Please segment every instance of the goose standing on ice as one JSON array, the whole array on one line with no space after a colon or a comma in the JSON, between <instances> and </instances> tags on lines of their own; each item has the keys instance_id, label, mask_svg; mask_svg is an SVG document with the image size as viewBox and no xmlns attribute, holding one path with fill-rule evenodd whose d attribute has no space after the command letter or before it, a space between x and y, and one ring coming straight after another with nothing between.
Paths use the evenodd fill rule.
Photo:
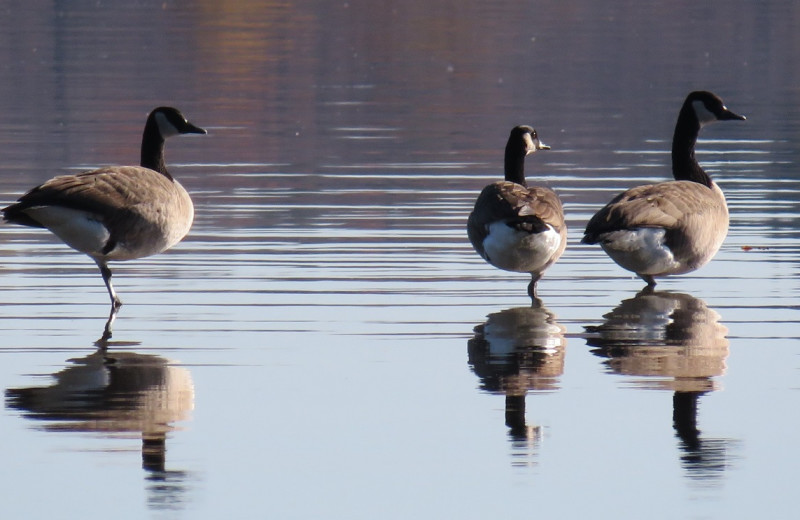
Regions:
<instances>
[{"instance_id":1,"label":"goose standing on ice","mask_svg":"<svg viewBox=\"0 0 800 520\"><path fill-rule=\"evenodd\" d=\"M700 129L708 123L725 120L745 120L744 116L736 114L726 108L719 97L708 91L695 91L688 95L679 113L672 144L672 169L675 180L631 188L617 196L591 218L586 228L582 243L597 244L620 266L637 274L651 287L656 285L655 278L694 271L705 264L716 254L727 234L729 221L727 205L723 193L698 163L695 157L695 145Z\"/></svg>"},{"instance_id":2,"label":"goose standing on ice","mask_svg":"<svg viewBox=\"0 0 800 520\"><path fill-rule=\"evenodd\" d=\"M539 140L536 130L525 125L512 128L505 150L505 180L488 185L482 190L469 217L467 228L469 238L476 251L491 265L507 271L530 273L532 278L528 288L529 297L536 300L536 285L545 270L559 258L565 249L567 233L561 201L554 191L545 187L528 187L524 173L524 162L527 155L537 151L551 149Z\"/></svg>"},{"instance_id":3,"label":"goose standing on ice","mask_svg":"<svg viewBox=\"0 0 800 520\"><path fill-rule=\"evenodd\" d=\"M2 210L4 220L11 223L48 229L66 244L76 250L87 254L97 263L111 299L111 312L105 328L103 339L111 338L111 328L117 312L122 303L113 287L108 262L136 259L165 251L177 243L188 233L193 221L193 204L187 192L168 172L164 160L165 138L182 134L206 134L205 130L192 124L175 108L160 107L153 110L147 118L141 145L141 166L114 166L78 174L57 176L29 191L16 202Z\"/></svg>"}]
</instances>

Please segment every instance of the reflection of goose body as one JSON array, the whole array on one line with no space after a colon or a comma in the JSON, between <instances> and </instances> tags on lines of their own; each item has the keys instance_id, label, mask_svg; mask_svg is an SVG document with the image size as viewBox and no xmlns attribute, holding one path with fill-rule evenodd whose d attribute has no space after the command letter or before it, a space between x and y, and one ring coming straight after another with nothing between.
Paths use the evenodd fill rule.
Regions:
<instances>
[{"instance_id":1,"label":"reflection of goose body","mask_svg":"<svg viewBox=\"0 0 800 520\"><path fill-rule=\"evenodd\" d=\"M490 392L524 393L528 390L552 390L557 388L558 379L563 372L565 348L565 329L555 321L555 316L544 307L521 307L509 309L488 315L486 323L476 326L474 336L469 343L470 364L482 381L482 388Z\"/></svg>"},{"instance_id":2,"label":"reflection of goose body","mask_svg":"<svg viewBox=\"0 0 800 520\"><path fill-rule=\"evenodd\" d=\"M110 337L111 325L121 302L113 287L108 262L141 258L165 251L180 241L188 232L192 224L194 214L192 202L187 192L167 171L164 159L164 139L175 135L207 132L188 122L180 112L170 107L161 107L152 111L146 122L141 148L141 166L124 166L110 167L74 175L58 176L29 191L16 202L2 210L4 220L17 224L48 229L69 246L90 256L98 265L111 300L111 312L104 336Z\"/></svg>"},{"instance_id":3,"label":"reflection of goose body","mask_svg":"<svg viewBox=\"0 0 800 520\"><path fill-rule=\"evenodd\" d=\"M535 299L535 307L513 308L489 315L486 322L475 327L474 337L468 341L469 364L481 380L481 388L489 392L506 394L506 424L510 429L511 440L537 444L540 436L540 427L528 427L525 418L525 397L528 391L551 391L557 389L559 378L563 372L566 343L564 327L556 323L555 317Z\"/></svg>"},{"instance_id":4,"label":"reflection of goose body","mask_svg":"<svg viewBox=\"0 0 800 520\"><path fill-rule=\"evenodd\" d=\"M511 132L505 149L505 180L488 185L482 190L469 217L467 228L469 238L476 251L491 265L504 270L531 274L532 278L528 290L531 298L535 298L536 284L544 271L560 257L566 247L567 231L560 199L553 190L543 187L528 187L524 173L525 156L538 150L546 150L550 148L539 141L536 130L528 126L516 126Z\"/></svg>"},{"instance_id":5,"label":"reflection of goose body","mask_svg":"<svg viewBox=\"0 0 800 520\"><path fill-rule=\"evenodd\" d=\"M603 325L587 328L599 336L589 338L588 344L597 348L593 352L599 356L608 358L607 364L616 373L637 376L653 376L660 379L651 386L682 391L705 391L714 389L710 378L724 374L728 350L727 329L718 322L719 315L701 300L686 294L644 290L634 298L625 300L610 313L606 315Z\"/></svg>"},{"instance_id":6,"label":"reflection of goose body","mask_svg":"<svg viewBox=\"0 0 800 520\"><path fill-rule=\"evenodd\" d=\"M606 363L614 373L647 378L636 382L644 388L668 389L673 391L673 425L685 452L683 459L691 477L701 479L717 477L726 465L727 439L701 439L697 424L697 403L699 396L717 388L712 378L725 374L725 361L729 352L729 343L725 336L727 329L717 321L721 317L701 300L686 294L653 291L646 289L631 299L625 300L606 316L603 325L586 328L590 335L586 344L595 348L592 353L607 359Z\"/></svg>"},{"instance_id":7,"label":"reflection of goose body","mask_svg":"<svg viewBox=\"0 0 800 520\"><path fill-rule=\"evenodd\" d=\"M157 356L123 352L117 353L111 358L100 351L71 362L74 364L55 374L55 383L49 386L7 389L6 402L8 407L20 410L29 418L47 421L43 429L55 431L95 432L104 434L133 433L141 436L143 443L143 461L146 469L163 471L166 434L175 428L173 423L187 419L193 404L194 389L190 373L184 368L171 365L168 360Z\"/></svg>"},{"instance_id":8,"label":"reflection of goose body","mask_svg":"<svg viewBox=\"0 0 800 520\"><path fill-rule=\"evenodd\" d=\"M694 271L705 264L715 255L727 234L728 226L728 210L723 193L696 161L694 148L700 128L704 125L719 120L742 120L746 118L728 110L717 96L709 92L692 92L685 100L676 124L672 148L672 169L675 180L636 187L620 194L594 215L587 225L583 242L589 244L599 244L612 260L625 269L634 272L652 286L656 285L655 278Z\"/></svg>"}]
</instances>

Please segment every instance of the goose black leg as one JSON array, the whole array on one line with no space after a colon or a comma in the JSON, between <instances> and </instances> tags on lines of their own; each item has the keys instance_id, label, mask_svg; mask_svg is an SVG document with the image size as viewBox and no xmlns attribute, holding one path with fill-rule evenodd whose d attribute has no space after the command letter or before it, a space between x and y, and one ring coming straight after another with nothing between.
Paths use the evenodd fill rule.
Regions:
<instances>
[{"instance_id":1,"label":"goose black leg","mask_svg":"<svg viewBox=\"0 0 800 520\"><path fill-rule=\"evenodd\" d=\"M105 262L98 260L96 262L99 268L110 297L113 308L118 309L122 306L122 302L117 295L115 290L111 282L112 273L110 269Z\"/></svg>"},{"instance_id":2,"label":"goose black leg","mask_svg":"<svg viewBox=\"0 0 800 520\"><path fill-rule=\"evenodd\" d=\"M97 341L98 345L106 344L104 343L112 337L112 326L116 318L117 313L122 305L122 302L116 293L111 282L111 278L112 274L105 262L97 261L97 264L100 270L111 300L111 308L109 316L105 326L103 334L100 340Z\"/></svg>"},{"instance_id":3,"label":"goose black leg","mask_svg":"<svg viewBox=\"0 0 800 520\"><path fill-rule=\"evenodd\" d=\"M528 294L532 301L535 302L538 300L536 293L536 285L538 281L541 277L541 274L532 274L532 279L528 287Z\"/></svg>"},{"instance_id":4,"label":"goose black leg","mask_svg":"<svg viewBox=\"0 0 800 520\"><path fill-rule=\"evenodd\" d=\"M651 289L655 287L657 283L652 275L640 274L639 276L647 283L647 287Z\"/></svg>"}]
</instances>

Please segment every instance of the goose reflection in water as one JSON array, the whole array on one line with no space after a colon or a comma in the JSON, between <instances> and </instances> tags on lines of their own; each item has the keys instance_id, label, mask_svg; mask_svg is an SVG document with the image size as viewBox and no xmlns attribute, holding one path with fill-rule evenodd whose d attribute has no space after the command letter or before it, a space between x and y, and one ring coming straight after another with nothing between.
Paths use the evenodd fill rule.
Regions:
<instances>
[{"instance_id":1,"label":"goose reflection in water","mask_svg":"<svg viewBox=\"0 0 800 520\"><path fill-rule=\"evenodd\" d=\"M719 478L728 465L727 451L732 441L725 439L703 439L697 425L698 397L719 388L714 378L724 374L730 345L726 338L727 328L719 323L720 315L706 306L704 301L687 294L664 292L645 289L633 298L625 300L606 316L601 326L586 327L589 337L586 344L594 348L593 353L607 359L606 364L612 372L629 376L646 377L636 381L638 387L673 390L673 426L681 443L683 464L690 478L704 480Z\"/></svg>"},{"instance_id":2,"label":"goose reflection in water","mask_svg":"<svg viewBox=\"0 0 800 520\"><path fill-rule=\"evenodd\" d=\"M541 392L556 390L563 371L566 345L565 328L557 323L554 315L543 306L540 300L535 299L532 307L513 308L488 315L486 322L475 327L474 336L468 343L469 364L476 375L480 377L482 390L505 395L505 420L514 449L529 457L535 457L542 437L541 426L528 426L525 416L526 407L525 400L528 391ZM535 462L529 459L517 462L522 465Z\"/></svg>"},{"instance_id":3,"label":"goose reflection in water","mask_svg":"<svg viewBox=\"0 0 800 520\"><path fill-rule=\"evenodd\" d=\"M136 434L142 438L142 465L146 472L149 505L155 509L172 509L182 506L188 476L186 472L165 470L167 433L175 429L174 423L188 419L193 406L194 388L190 373L186 368L175 366L162 357L128 352L116 352L112 355L100 348L92 354L82 358L70 360L71 365L52 375L56 382L49 386L7 389L6 394L6 406L22 411L26 418L44 421L43 429L49 431L88 432L111 436L118 434Z\"/></svg>"}]
</instances>

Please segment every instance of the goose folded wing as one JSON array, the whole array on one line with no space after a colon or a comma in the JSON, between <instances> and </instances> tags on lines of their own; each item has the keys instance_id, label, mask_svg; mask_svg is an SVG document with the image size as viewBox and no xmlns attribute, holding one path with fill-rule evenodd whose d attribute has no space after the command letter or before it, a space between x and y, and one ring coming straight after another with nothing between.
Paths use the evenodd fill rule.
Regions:
<instances>
[{"instance_id":1,"label":"goose folded wing","mask_svg":"<svg viewBox=\"0 0 800 520\"><path fill-rule=\"evenodd\" d=\"M160 176L156 172L140 167L117 167L97 170L75 175L61 175L53 178L23 195L16 204L6 208L6 212L23 211L27 208L39 206L60 206L105 215L148 202L144 197L145 194L152 194L153 190L141 190L143 183L151 183ZM164 183L169 181L164 177Z\"/></svg>"},{"instance_id":2,"label":"goose folded wing","mask_svg":"<svg viewBox=\"0 0 800 520\"><path fill-rule=\"evenodd\" d=\"M711 190L703 185L688 181L675 181L667 183L640 186L620 194L594 216L587 225L585 240L597 240L598 236L608 232L645 227L660 227L668 230L678 228L687 219L716 209L717 201L709 195Z\"/></svg>"},{"instance_id":3,"label":"goose folded wing","mask_svg":"<svg viewBox=\"0 0 800 520\"><path fill-rule=\"evenodd\" d=\"M482 193L476 206L480 211L479 217L482 222L488 223L522 217L536 217L556 227L562 224L560 203L555 195L551 190L544 188L529 188L510 182L500 182L486 187ZM481 199L489 199L483 204Z\"/></svg>"}]
</instances>

